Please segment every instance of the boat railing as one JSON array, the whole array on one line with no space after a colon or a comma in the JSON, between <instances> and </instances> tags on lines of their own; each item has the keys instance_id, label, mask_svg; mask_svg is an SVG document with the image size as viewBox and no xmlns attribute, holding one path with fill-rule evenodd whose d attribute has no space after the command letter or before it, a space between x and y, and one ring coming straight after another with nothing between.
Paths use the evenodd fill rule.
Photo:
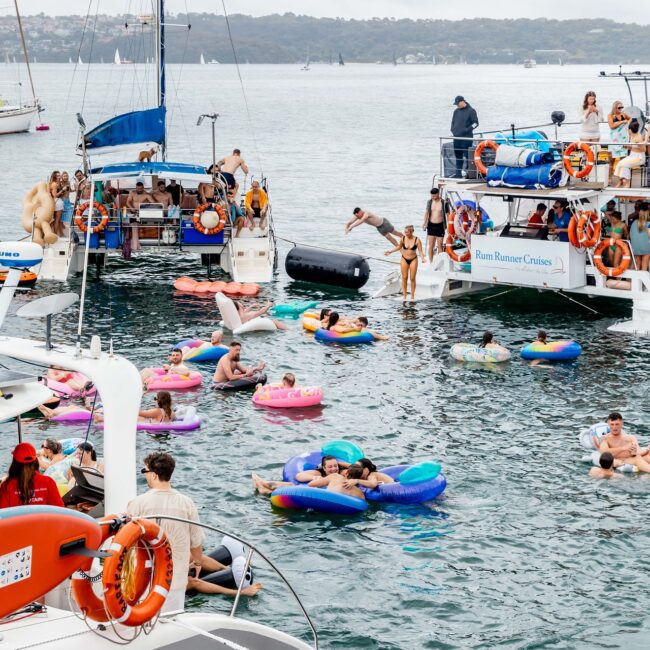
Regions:
<instances>
[{"instance_id":1,"label":"boat railing","mask_svg":"<svg viewBox=\"0 0 650 650\"><path fill-rule=\"evenodd\" d=\"M481 132L471 137L439 136L439 162L440 178L454 178L456 174L456 151L467 147L457 147L456 142L469 143L467 158L466 179L480 182L486 180L486 175L482 173L475 163L475 152L482 142L490 141L518 146L530 145L531 149L544 150L553 155L553 162L570 166L577 171L584 168L587 158L591 158L593 171L583 178L570 176L568 181L571 186L577 188L589 181L600 183L602 188L616 188L611 184L612 174L609 169L625 156L614 156L613 148L629 150L629 143L602 140L597 143L583 142L576 139L537 137L529 137L526 132L538 130L550 125L543 125L507 130ZM650 188L650 175L648 167L650 160L646 157L644 161L631 168L631 188ZM486 168L493 164L496 156L494 149L484 148L481 158ZM567 148L573 145L572 150L566 159ZM592 152L588 157L586 149Z\"/></svg>"},{"instance_id":2,"label":"boat railing","mask_svg":"<svg viewBox=\"0 0 650 650\"><path fill-rule=\"evenodd\" d=\"M261 551L249 542L231 532L225 531L217 527L171 515L157 514L143 516L144 519L161 520L166 520L179 522L197 526L216 533L227 536L236 540L248 548L243 575L246 575L251 565L254 554L258 555L278 576L292 595L299 607L309 627L314 640L314 648L318 650L319 646L318 634L314 625L306 609L297 593L279 568ZM244 586L244 581L242 580L239 585L237 591L230 613L230 617L234 617L241 597L241 593Z\"/></svg>"}]
</instances>

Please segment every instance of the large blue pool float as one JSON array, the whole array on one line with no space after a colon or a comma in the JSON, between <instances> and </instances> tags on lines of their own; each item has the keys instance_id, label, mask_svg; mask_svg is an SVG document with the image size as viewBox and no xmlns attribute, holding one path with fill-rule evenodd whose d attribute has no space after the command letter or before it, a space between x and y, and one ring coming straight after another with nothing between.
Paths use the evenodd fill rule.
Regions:
<instances>
[{"instance_id":1,"label":"large blue pool float","mask_svg":"<svg viewBox=\"0 0 650 650\"><path fill-rule=\"evenodd\" d=\"M355 331L346 333L342 333L322 328L320 328L315 331L315 339L322 342L333 342L346 345L371 343L375 340L373 336L370 332L364 331Z\"/></svg>"},{"instance_id":2,"label":"large blue pool float","mask_svg":"<svg viewBox=\"0 0 650 650\"><path fill-rule=\"evenodd\" d=\"M224 345L212 346L207 346L199 351L200 346L205 343L205 341L194 339L188 339L179 342L173 347L180 349L184 347L188 347L192 348L189 352L184 360L190 362L202 362L217 361L229 351L228 347Z\"/></svg>"},{"instance_id":3,"label":"large blue pool float","mask_svg":"<svg viewBox=\"0 0 650 650\"><path fill-rule=\"evenodd\" d=\"M576 359L583 352L580 344L575 341L569 340L563 340L543 343L537 341L526 345L521 351L520 355L522 359L529 360L568 361Z\"/></svg>"},{"instance_id":4,"label":"large blue pool float","mask_svg":"<svg viewBox=\"0 0 650 650\"><path fill-rule=\"evenodd\" d=\"M303 485L285 486L275 489L271 496L271 502L273 506L284 509L307 510L330 514L352 515L367 510L368 504L364 499L344 494L333 492L323 488L316 488Z\"/></svg>"}]
</instances>

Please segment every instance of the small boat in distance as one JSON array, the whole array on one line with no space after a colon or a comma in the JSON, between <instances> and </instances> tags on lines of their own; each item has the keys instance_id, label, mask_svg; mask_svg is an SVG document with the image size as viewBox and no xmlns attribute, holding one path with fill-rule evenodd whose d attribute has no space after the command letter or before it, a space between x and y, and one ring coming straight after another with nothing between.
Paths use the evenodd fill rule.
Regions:
<instances>
[{"instance_id":1,"label":"small boat in distance","mask_svg":"<svg viewBox=\"0 0 650 650\"><path fill-rule=\"evenodd\" d=\"M536 67L536 60L531 58L529 58L524 60L523 64L524 68L530 69Z\"/></svg>"},{"instance_id":2,"label":"small boat in distance","mask_svg":"<svg viewBox=\"0 0 650 650\"><path fill-rule=\"evenodd\" d=\"M120 58L119 49L116 48L115 53L114 60L114 64L117 65L121 65L132 64L133 62L129 60Z\"/></svg>"},{"instance_id":3,"label":"small boat in distance","mask_svg":"<svg viewBox=\"0 0 650 650\"><path fill-rule=\"evenodd\" d=\"M345 65L344 61L340 52L339 53L339 60L338 64L339 66L343 66Z\"/></svg>"},{"instance_id":4,"label":"small boat in distance","mask_svg":"<svg viewBox=\"0 0 650 650\"><path fill-rule=\"evenodd\" d=\"M301 67L301 71L309 71L310 69L310 57L309 52L308 50L306 61L302 68Z\"/></svg>"},{"instance_id":5,"label":"small boat in distance","mask_svg":"<svg viewBox=\"0 0 650 650\"><path fill-rule=\"evenodd\" d=\"M205 65L206 63L203 53L201 53L200 58L200 65Z\"/></svg>"}]
</instances>

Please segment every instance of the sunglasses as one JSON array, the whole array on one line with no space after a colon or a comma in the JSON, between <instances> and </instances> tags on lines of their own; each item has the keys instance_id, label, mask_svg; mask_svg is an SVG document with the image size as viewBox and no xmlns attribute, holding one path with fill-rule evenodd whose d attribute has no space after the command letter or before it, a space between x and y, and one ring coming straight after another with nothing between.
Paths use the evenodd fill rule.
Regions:
<instances>
[{"instance_id":1,"label":"sunglasses","mask_svg":"<svg viewBox=\"0 0 650 650\"><path fill-rule=\"evenodd\" d=\"M143 467L140 471L140 473L144 475L145 474L151 472L151 470L146 468L147 467Z\"/></svg>"}]
</instances>

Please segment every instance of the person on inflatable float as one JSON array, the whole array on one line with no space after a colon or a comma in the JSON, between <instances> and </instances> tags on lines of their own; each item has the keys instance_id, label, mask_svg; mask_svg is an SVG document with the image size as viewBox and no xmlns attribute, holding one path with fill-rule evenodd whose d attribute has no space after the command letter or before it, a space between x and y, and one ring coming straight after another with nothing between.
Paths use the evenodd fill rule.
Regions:
<instances>
[{"instance_id":1,"label":"person on inflatable float","mask_svg":"<svg viewBox=\"0 0 650 650\"><path fill-rule=\"evenodd\" d=\"M193 348L189 346L185 346L181 348L182 356L183 360L185 360L189 353L193 353L193 356L197 355L200 351L204 351L211 347L218 347L222 345L223 336L223 332L220 330L216 330L211 333L210 342L206 342L197 348Z\"/></svg>"},{"instance_id":2,"label":"person on inflatable float","mask_svg":"<svg viewBox=\"0 0 650 650\"><path fill-rule=\"evenodd\" d=\"M209 556L203 555L200 562L191 562L186 592L195 592L207 594L216 594L232 596L237 595L237 589L230 588L217 584L212 583L197 577L202 572L214 573L230 568ZM257 582L241 589L241 595L252 597L256 595L262 588L262 584Z\"/></svg>"},{"instance_id":3,"label":"person on inflatable float","mask_svg":"<svg viewBox=\"0 0 650 650\"><path fill-rule=\"evenodd\" d=\"M622 477L622 475L615 472L613 468L614 458L611 452L605 452L601 454L599 459L600 467L592 467L589 472L589 477L600 478L607 478Z\"/></svg>"},{"instance_id":4,"label":"person on inflatable float","mask_svg":"<svg viewBox=\"0 0 650 650\"><path fill-rule=\"evenodd\" d=\"M367 317L363 316L358 316L354 322L354 326L358 328L362 332L367 332L372 335L374 340L378 340L382 341L389 340L389 337L384 335L379 334L372 330L368 330L368 321Z\"/></svg>"},{"instance_id":5,"label":"person on inflatable float","mask_svg":"<svg viewBox=\"0 0 650 650\"><path fill-rule=\"evenodd\" d=\"M278 329L282 329L285 330L289 328L280 320L269 317L267 313L273 305L273 303L269 301L265 306L260 309L253 309L259 305L254 304L252 309L246 309L239 300L232 300L238 312L242 324L250 321L258 317L270 318Z\"/></svg>"},{"instance_id":6,"label":"person on inflatable float","mask_svg":"<svg viewBox=\"0 0 650 650\"><path fill-rule=\"evenodd\" d=\"M376 489L380 484L391 483L395 482L393 478L383 473L378 471L376 466L372 461L367 458L361 458L349 468L359 465L362 469L362 474L360 478L352 478L348 470L347 474L346 487L361 486L371 489Z\"/></svg>"},{"instance_id":7,"label":"person on inflatable float","mask_svg":"<svg viewBox=\"0 0 650 650\"><path fill-rule=\"evenodd\" d=\"M84 382L74 377L74 373L54 366L52 366L47 373L46 378L57 382L65 384L74 392L81 393L86 390L90 390L92 387L92 382Z\"/></svg>"},{"instance_id":8,"label":"person on inflatable float","mask_svg":"<svg viewBox=\"0 0 650 650\"><path fill-rule=\"evenodd\" d=\"M249 377L263 370L266 362L262 361L254 368L248 368L240 363L241 353L241 343L237 341L232 341L229 346L229 350L219 361L212 381L215 383L221 383Z\"/></svg>"},{"instance_id":9,"label":"person on inflatable float","mask_svg":"<svg viewBox=\"0 0 650 650\"><path fill-rule=\"evenodd\" d=\"M182 351L175 347L170 353L168 359L170 364L165 364L162 366L167 374L190 375L190 370L183 363ZM146 384L149 380L159 376L150 368L145 368L140 373L141 378L144 384Z\"/></svg>"},{"instance_id":10,"label":"person on inflatable float","mask_svg":"<svg viewBox=\"0 0 650 650\"><path fill-rule=\"evenodd\" d=\"M330 491L345 494L365 500L365 493L358 488L356 483L350 483L350 481L357 481L361 479L363 475L363 466L354 464L348 467L346 471L346 476L338 473L333 473L323 477L318 477L310 481L306 486L318 488L326 487Z\"/></svg>"},{"instance_id":11,"label":"person on inflatable float","mask_svg":"<svg viewBox=\"0 0 650 650\"><path fill-rule=\"evenodd\" d=\"M308 483L314 479L328 476L332 474L339 474L343 468L334 456L328 456L321 457L321 465L317 468L313 470L306 470L298 473L295 478L299 483ZM270 481L263 479L254 472L251 474L254 490L263 495L268 496L278 487L295 485L291 482L281 481Z\"/></svg>"},{"instance_id":12,"label":"person on inflatable float","mask_svg":"<svg viewBox=\"0 0 650 650\"><path fill-rule=\"evenodd\" d=\"M490 331L486 331L483 336L481 342L478 347L481 348L487 348L487 349L500 347L498 343L494 339L494 335Z\"/></svg>"},{"instance_id":13,"label":"person on inflatable float","mask_svg":"<svg viewBox=\"0 0 650 650\"><path fill-rule=\"evenodd\" d=\"M623 432L623 427L624 423L623 416L617 412L613 412L608 415L607 423L611 431L601 439L599 445L599 450L602 454L607 452L611 453L614 459L614 466L617 467L627 464L633 465L637 467L639 471L650 473L650 464L645 457L650 453L650 448L641 450L635 436Z\"/></svg>"}]
</instances>

